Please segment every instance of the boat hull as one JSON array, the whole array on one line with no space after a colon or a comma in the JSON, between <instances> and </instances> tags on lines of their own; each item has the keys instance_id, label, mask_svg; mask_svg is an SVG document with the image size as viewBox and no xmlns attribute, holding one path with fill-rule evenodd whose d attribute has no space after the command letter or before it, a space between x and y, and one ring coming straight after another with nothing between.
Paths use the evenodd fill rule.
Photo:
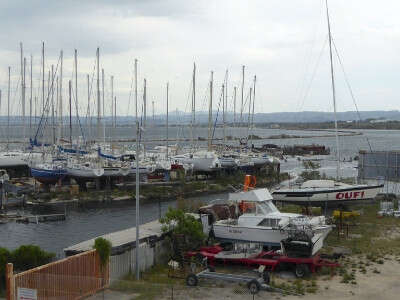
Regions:
<instances>
[{"instance_id":1,"label":"boat hull","mask_svg":"<svg viewBox=\"0 0 400 300\"><path fill-rule=\"evenodd\" d=\"M66 169L52 170L36 168L31 167L31 175L38 181L45 184L54 184L63 179L67 174Z\"/></svg>"},{"instance_id":2,"label":"boat hull","mask_svg":"<svg viewBox=\"0 0 400 300\"><path fill-rule=\"evenodd\" d=\"M370 200L375 198L383 186L383 185L366 186L361 186L349 187L330 189L304 189L303 191L299 190L278 190L273 192L272 194L274 201L302 205L306 205L329 206L341 204L348 204L358 202L365 200Z\"/></svg>"}]
</instances>

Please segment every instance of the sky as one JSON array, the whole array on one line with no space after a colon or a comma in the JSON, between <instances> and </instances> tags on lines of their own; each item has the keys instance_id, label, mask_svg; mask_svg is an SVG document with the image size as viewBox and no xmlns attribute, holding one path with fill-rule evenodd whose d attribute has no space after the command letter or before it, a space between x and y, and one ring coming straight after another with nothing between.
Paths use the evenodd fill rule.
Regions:
<instances>
[{"instance_id":1,"label":"sky","mask_svg":"<svg viewBox=\"0 0 400 300\"><path fill-rule=\"evenodd\" d=\"M248 103L249 90L256 74L255 112L313 111L332 111L332 100L325 5L325 0L257 0L249 1L227 0L210 1L196 0L99 0L95 1L13 0L0 0L0 87L2 94L0 114L7 114L8 65L11 67L11 87L10 108L11 114L21 114L20 69L20 42L23 42L23 55L27 58L26 77L26 114L29 110L30 86L30 57L33 56L33 98L37 97L41 104L41 48L44 41L45 54L46 92L48 73L52 65L57 66L61 49L64 55L62 93L64 115L68 107L68 80L75 89L73 55L75 48L78 54L78 109L80 115L86 115L88 106L87 73L90 77L90 115L96 114L96 49L100 46L100 67L105 73L105 114L109 116L111 109L110 75L114 76L114 94L117 98L117 114L123 116L135 115L135 107L133 83L134 73L134 58L138 59L138 99L140 112L144 78L147 82L148 115L152 113L151 101L154 101L155 114L166 113L166 86L169 81L169 111L190 111L193 64L196 63L196 111L208 110L210 71L214 72L213 109L217 109L225 74L228 69L228 110L233 111L233 89L237 86L237 112L241 102L241 67L245 66L244 103ZM389 0L329 0L332 35L348 80L356 99L359 110L398 110L400 51L400 2ZM337 111L347 111L355 108L335 51L333 54L337 92Z\"/></svg>"}]
</instances>

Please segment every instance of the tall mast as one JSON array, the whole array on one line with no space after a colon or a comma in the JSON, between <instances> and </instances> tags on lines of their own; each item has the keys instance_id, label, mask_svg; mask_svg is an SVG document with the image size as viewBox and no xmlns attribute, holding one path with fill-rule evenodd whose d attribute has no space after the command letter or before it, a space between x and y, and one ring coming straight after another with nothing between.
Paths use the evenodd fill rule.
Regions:
<instances>
[{"instance_id":1,"label":"tall mast","mask_svg":"<svg viewBox=\"0 0 400 300\"><path fill-rule=\"evenodd\" d=\"M255 102L256 84L256 76L254 76L253 90L253 94L252 109L251 121L250 142L250 147L252 147L252 143L254 127L254 118Z\"/></svg>"},{"instance_id":2,"label":"tall mast","mask_svg":"<svg viewBox=\"0 0 400 300\"><path fill-rule=\"evenodd\" d=\"M329 39L330 61L331 78L332 92L333 101L334 117L335 130L336 148L337 148L336 155L337 162L336 173L336 179L339 179L340 171L340 150L339 146L338 129L337 120L336 99L336 93L335 89L334 72L333 66L332 49L332 40L330 24L328 5L328 1L326 0L326 8L327 22Z\"/></svg>"},{"instance_id":3,"label":"tall mast","mask_svg":"<svg viewBox=\"0 0 400 300\"><path fill-rule=\"evenodd\" d=\"M105 106L104 89L104 70L102 67L102 110L103 128L103 141L105 144L106 140L105 142L106 135L105 130L106 126L105 117Z\"/></svg>"},{"instance_id":4,"label":"tall mast","mask_svg":"<svg viewBox=\"0 0 400 300\"><path fill-rule=\"evenodd\" d=\"M154 99L152 102L152 119L153 127L155 124L155 119L154 104Z\"/></svg>"},{"instance_id":5,"label":"tall mast","mask_svg":"<svg viewBox=\"0 0 400 300\"><path fill-rule=\"evenodd\" d=\"M143 96L143 115L144 113L143 120L143 128L147 127L146 126L147 114L147 98L146 100L147 95L146 92L147 94L146 85L146 79L144 79Z\"/></svg>"},{"instance_id":6,"label":"tall mast","mask_svg":"<svg viewBox=\"0 0 400 300\"><path fill-rule=\"evenodd\" d=\"M22 105L23 123L23 134L24 140L26 137L26 59L24 56L23 63L23 98Z\"/></svg>"},{"instance_id":7,"label":"tall mast","mask_svg":"<svg viewBox=\"0 0 400 300\"><path fill-rule=\"evenodd\" d=\"M7 152L9 149L9 145L10 139L9 141L10 135L10 80L11 68L9 65L8 70L8 87L7 104Z\"/></svg>"},{"instance_id":8,"label":"tall mast","mask_svg":"<svg viewBox=\"0 0 400 300\"><path fill-rule=\"evenodd\" d=\"M248 116L247 129L247 139L246 139L248 142L250 133L249 127L250 129L251 113L252 96L252 87L250 87L249 98Z\"/></svg>"},{"instance_id":9,"label":"tall mast","mask_svg":"<svg viewBox=\"0 0 400 300\"><path fill-rule=\"evenodd\" d=\"M55 125L55 118L54 101L54 65L51 65L51 100L52 118L52 130L53 144L54 146L56 142Z\"/></svg>"},{"instance_id":10,"label":"tall mast","mask_svg":"<svg viewBox=\"0 0 400 300\"><path fill-rule=\"evenodd\" d=\"M208 149L210 152L211 148L212 130L212 115L213 89L213 71L211 71L210 81L210 85L209 89L210 91L209 108L208 125Z\"/></svg>"},{"instance_id":11,"label":"tall mast","mask_svg":"<svg viewBox=\"0 0 400 300\"><path fill-rule=\"evenodd\" d=\"M113 130L115 127L114 110L114 76L111 76L110 80L111 82L111 110L112 120L112 124ZM113 132L114 135L114 130Z\"/></svg>"},{"instance_id":12,"label":"tall mast","mask_svg":"<svg viewBox=\"0 0 400 300\"><path fill-rule=\"evenodd\" d=\"M195 121L195 110L196 92L195 94L196 87L195 82L196 70L196 66L195 62L193 67L192 84L192 107L191 126L191 131L192 147L194 144L194 134L193 129Z\"/></svg>"},{"instance_id":13,"label":"tall mast","mask_svg":"<svg viewBox=\"0 0 400 300\"><path fill-rule=\"evenodd\" d=\"M72 101L71 96L72 98L71 91L72 87L71 84L71 80L68 81L69 87L69 138L71 147L72 149Z\"/></svg>"},{"instance_id":14,"label":"tall mast","mask_svg":"<svg viewBox=\"0 0 400 300\"><path fill-rule=\"evenodd\" d=\"M234 90L234 104L233 119L233 127L235 127L236 123L236 100L237 92L237 88L235 85Z\"/></svg>"},{"instance_id":15,"label":"tall mast","mask_svg":"<svg viewBox=\"0 0 400 300\"><path fill-rule=\"evenodd\" d=\"M55 79L56 85L56 90L55 88L56 94L56 102L55 100L56 106L59 102L59 83L58 74ZM60 138L60 125L58 121L57 133L56 140L58 141ZM59 119L59 112L57 112L57 114L56 118L58 117Z\"/></svg>"},{"instance_id":16,"label":"tall mast","mask_svg":"<svg viewBox=\"0 0 400 300\"><path fill-rule=\"evenodd\" d=\"M59 88L59 109L60 127L60 138L63 137L63 91L62 87L63 77L63 52L61 49L60 56L60 69Z\"/></svg>"},{"instance_id":17,"label":"tall mast","mask_svg":"<svg viewBox=\"0 0 400 300\"><path fill-rule=\"evenodd\" d=\"M226 142L225 119L225 83L223 83L222 86L222 99L223 103L222 107L223 111L223 139L225 145Z\"/></svg>"},{"instance_id":18,"label":"tall mast","mask_svg":"<svg viewBox=\"0 0 400 300\"><path fill-rule=\"evenodd\" d=\"M101 115L101 111L100 92L100 80L99 58L99 48L97 48L96 56L97 58L97 139L100 140L101 134L100 121Z\"/></svg>"},{"instance_id":19,"label":"tall mast","mask_svg":"<svg viewBox=\"0 0 400 300\"><path fill-rule=\"evenodd\" d=\"M167 82L166 91L166 159L170 158L169 157L168 149L169 145L168 146L169 140L168 142L169 136L169 128L168 119L169 107L168 109L169 103L169 82Z\"/></svg>"},{"instance_id":20,"label":"tall mast","mask_svg":"<svg viewBox=\"0 0 400 300\"><path fill-rule=\"evenodd\" d=\"M78 90L77 85L78 87L77 80L77 66L78 68L77 59L77 49L75 49L74 54L75 73L75 102L76 118L76 122L78 122Z\"/></svg>"},{"instance_id":21,"label":"tall mast","mask_svg":"<svg viewBox=\"0 0 400 300\"><path fill-rule=\"evenodd\" d=\"M44 42L42 42L42 109L43 113L45 109L45 71L44 54Z\"/></svg>"},{"instance_id":22,"label":"tall mast","mask_svg":"<svg viewBox=\"0 0 400 300\"><path fill-rule=\"evenodd\" d=\"M140 207L139 178L139 156L140 152L139 145L139 140L140 130L138 117L137 88L137 83L138 79L137 76L138 72L137 71L137 60L136 58L134 63L135 71L135 99L136 115L135 113L136 119L136 158L135 156L136 164L136 253L135 257L136 275L137 280L141 279L140 278L139 257L139 245L140 229L139 231L140 223L140 215L139 211Z\"/></svg>"},{"instance_id":23,"label":"tall mast","mask_svg":"<svg viewBox=\"0 0 400 300\"><path fill-rule=\"evenodd\" d=\"M20 68L21 68L20 72L21 80L20 78L21 84L21 98L22 116L23 136L25 139L25 100L24 93L25 89L24 84L25 84L24 79L24 75L25 67L23 55L23 45L21 41L20 43Z\"/></svg>"},{"instance_id":24,"label":"tall mast","mask_svg":"<svg viewBox=\"0 0 400 300\"><path fill-rule=\"evenodd\" d=\"M30 58L30 98L29 121L29 128L30 130L29 135L31 135L32 123L32 106L33 84L33 72L32 74L33 66L33 57L31 53Z\"/></svg>"},{"instance_id":25,"label":"tall mast","mask_svg":"<svg viewBox=\"0 0 400 300\"><path fill-rule=\"evenodd\" d=\"M91 132L92 128L92 124L90 108L90 81L89 74L87 74L87 117L89 122L88 131L88 140L89 142L92 137L92 133Z\"/></svg>"},{"instance_id":26,"label":"tall mast","mask_svg":"<svg viewBox=\"0 0 400 300\"><path fill-rule=\"evenodd\" d=\"M244 106L243 108L244 94L244 81L245 71L245 67L243 64L242 69L242 75L241 92L241 101L240 118L240 122L242 125L243 121L243 112Z\"/></svg>"}]
</instances>

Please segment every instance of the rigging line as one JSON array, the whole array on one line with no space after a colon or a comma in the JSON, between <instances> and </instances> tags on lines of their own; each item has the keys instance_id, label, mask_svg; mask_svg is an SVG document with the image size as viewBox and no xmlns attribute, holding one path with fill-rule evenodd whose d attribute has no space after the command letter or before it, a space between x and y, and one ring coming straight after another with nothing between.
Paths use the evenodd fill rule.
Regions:
<instances>
[{"instance_id":1,"label":"rigging line","mask_svg":"<svg viewBox=\"0 0 400 300\"><path fill-rule=\"evenodd\" d=\"M317 71L323 54L328 40L328 36L327 34L324 44L323 42L323 47L322 47L316 64L314 67L310 82L306 88L304 96L298 110L299 111L303 108L305 101L309 94L310 89L315 77Z\"/></svg>"},{"instance_id":2,"label":"rigging line","mask_svg":"<svg viewBox=\"0 0 400 300\"><path fill-rule=\"evenodd\" d=\"M313 26L314 29L311 41L311 45L309 51L309 53L305 53L304 55L305 63L302 69L302 74L304 75L303 79L297 87L296 90L296 95L298 90L299 92L299 99L297 99L297 107L299 107L300 102L305 91L306 86L307 82L307 74L311 65L312 54L316 45L316 38L319 32L319 30L318 30L321 26L322 20L321 16L324 11L323 8L322 1L320 1L320 3L319 22L318 19L315 23L315 26Z\"/></svg>"},{"instance_id":3,"label":"rigging line","mask_svg":"<svg viewBox=\"0 0 400 300\"><path fill-rule=\"evenodd\" d=\"M335 52L342 70L346 84L349 90L354 105L356 109L357 115L360 121L362 120L354 94L350 84L346 73L340 56L335 43L333 39L332 40L334 46ZM372 152L372 147L369 141L368 137L366 137L367 142L371 152Z\"/></svg>"},{"instance_id":4,"label":"rigging line","mask_svg":"<svg viewBox=\"0 0 400 300\"><path fill-rule=\"evenodd\" d=\"M220 95L218 103L218 107L216 116L214 124L212 136L211 140L215 139L214 138L214 135L217 123L219 112L221 104L221 99L223 99L223 95L222 88L220 94Z\"/></svg>"}]
</instances>

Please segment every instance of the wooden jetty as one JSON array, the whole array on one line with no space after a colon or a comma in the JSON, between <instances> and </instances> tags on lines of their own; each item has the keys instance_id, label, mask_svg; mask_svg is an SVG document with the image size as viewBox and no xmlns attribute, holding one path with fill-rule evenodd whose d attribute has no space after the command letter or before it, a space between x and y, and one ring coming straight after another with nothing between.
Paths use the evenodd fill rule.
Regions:
<instances>
[{"instance_id":1,"label":"wooden jetty","mask_svg":"<svg viewBox=\"0 0 400 300\"><path fill-rule=\"evenodd\" d=\"M21 216L15 219L16 222L23 223L34 223L39 224L37 223L42 222L61 221L66 220L66 215L65 213L59 213L61 214L56 214L36 215L29 215Z\"/></svg>"}]
</instances>

